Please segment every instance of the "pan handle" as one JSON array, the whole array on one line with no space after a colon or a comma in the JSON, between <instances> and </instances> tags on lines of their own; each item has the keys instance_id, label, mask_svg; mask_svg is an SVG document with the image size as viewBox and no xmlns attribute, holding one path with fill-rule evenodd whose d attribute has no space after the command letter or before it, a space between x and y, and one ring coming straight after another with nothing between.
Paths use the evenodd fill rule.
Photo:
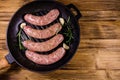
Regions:
<instances>
[{"instance_id":1,"label":"pan handle","mask_svg":"<svg viewBox=\"0 0 120 80\"><path fill-rule=\"evenodd\" d=\"M76 13L75 17L78 21L81 16L82 16L80 12L76 6L72 4L68 4L67 6L70 10L72 8L76 11L77 15Z\"/></svg>"},{"instance_id":2,"label":"pan handle","mask_svg":"<svg viewBox=\"0 0 120 80\"><path fill-rule=\"evenodd\" d=\"M10 53L4 57L7 59L7 60L9 64L13 63L15 61L11 54Z\"/></svg>"},{"instance_id":3,"label":"pan handle","mask_svg":"<svg viewBox=\"0 0 120 80\"><path fill-rule=\"evenodd\" d=\"M9 54L4 57L5 58L0 59L0 70L11 66L9 65L14 62L14 60L10 53Z\"/></svg>"}]
</instances>

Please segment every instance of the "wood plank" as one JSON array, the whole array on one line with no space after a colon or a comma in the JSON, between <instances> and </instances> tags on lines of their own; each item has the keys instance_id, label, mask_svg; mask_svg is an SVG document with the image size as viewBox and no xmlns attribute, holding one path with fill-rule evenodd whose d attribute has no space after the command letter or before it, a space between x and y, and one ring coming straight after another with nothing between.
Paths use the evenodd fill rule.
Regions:
<instances>
[{"instance_id":1,"label":"wood plank","mask_svg":"<svg viewBox=\"0 0 120 80\"><path fill-rule=\"evenodd\" d=\"M119 28L120 24L120 21L94 21L90 22L92 21L85 22L81 21L79 22L81 34L81 38L88 39L119 39L120 37L119 33L120 35L120 26Z\"/></svg>"},{"instance_id":2,"label":"wood plank","mask_svg":"<svg viewBox=\"0 0 120 80\"><path fill-rule=\"evenodd\" d=\"M0 21L3 21L1 22L5 21L4 22L7 21L9 22L12 17L12 15L15 13L11 12L0 12Z\"/></svg>"},{"instance_id":3,"label":"wood plank","mask_svg":"<svg viewBox=\"0 0 120 80\"><path fill-rule=\"evenodd\" d=\"M13 0L15 1L11 0L0 0L0 5L1 3L0 8L0 12L14 12L24 5L25 4L32 1L33 0ZM14 5L13 6L13 4L14 4Z\"/></svg>"},{"instance_id":4,"label":"wood plank","mask_svg":"<svg viewBox=\"0 0 120 80\"><path fill-rule=\"evenodd\" d=\"M13 75L9 74L0 76L0 79L9 80L7 79L12 80L42 80L40 79L45 80L107 80L106 76L105 71L101 70L96 71L94 70L95 71L89 70L59 70L45 74L41 73L37 73L22 69L21 71L16 74L14 73L11 74Z\"/></svg>"},{"instance_id":5,"label":"wood plank","mask_svg":"<svg viewBox=\"0 0 120 80\"><path fill-rule=\"evenodd\" d=\"M5 39L0 39L0 50L7 50L7 44Z\"/></svg>"},{"instance_id":6,"label":"wood plank","mask_svg":"<svg viewBox=\"0 0 120 80\"><path fill-rule=\"evenodd\" d=\"M4 57L8 54L8 50L0 50L0 59Z\"/></svg>"},{"instance_id":7,"label":"wood plank","mask_svg":"<svg viewBox=\"0 0 120 80\"><path fill-rule=\"evenodd\" d=\"M108 73L111 79L114 80L120 80L120 70L110 70Z\"/></svg>"},{"instance_id":8,"label":"wood plank","mask_svg":"<svg viewBox=\"0 0 120 80\"><path fill-rule=\"evenodd\" d=\"M82 18L81 16L80 21L97 21L95 20L100 21L107 21L105 20L110 21L120 20L120 11L80 11L82 15Z\"/></svg>"},{"instance_id":9,"label":"wood plank","mask_svg":"<svg viewBox=\"0 0 120 80\"><path fill-rule=\"evenodd\" d=\"M115 48L119 49L120 47L120 39L81 39L79 46L79 49L85 49L98 48L100 49L103 48L101 49L106 48Z\"/></svg>"},{"instance_id":10,"label":"wood plank","mask_svg":"<svg viewBox=\"0 0 120 80\"><path fill-rule=\"evenodd\" d=\"M8 50L0 50L0 59L5 58L5 57L8 53ZM1 75L6 72L10 69L10 66L7 67L3 69L0 69L0 75ZM4 80L2 79L0 79L0 80Z\"/></svg>"},{"instance_id":11,"label":"wood plank","mask_svg":"<svg viewBox=\"0 0 120 80\"><path fill-rule=\"evenodd\" d=\"M120 49L108 48L106 49L100 49L98 50L98 54L96 54L96 59L97 63L96 61L97 65L97 69L120 69Z\"/></svg>"},{"instance_id":12,"label":"wood plank","mask_svg":"<svg viewBox=\"0 0 120 80\"><path fill-rule=\"evenodd\" d=\"M8 22L6 22L0 21L0 39L6 39L6 29L7 31Z\"/></svg>"},{"instance_id":13,"label":"wood plank","mask_svg":"<svg viewBox=\"0 0 120 80\"><path fill-rule=\"evenodd\" d=\"M79 0L61 0L61 2L63 2L65 4L73 3L75 5L81 10L89 10L87 11L92 10L96 11L100 10L98 11L105 10L120 10L120 6L119 8L120 4L119 6L120 2L119 0L115 0L114 1L112 0L111 0L107 1L109 0L99 1L101 0L97 1L93 1L95 0L91 1L86 0L88 1L84 0L86 1L81 0L83 1Z\"/></svg>"}]
</instances>

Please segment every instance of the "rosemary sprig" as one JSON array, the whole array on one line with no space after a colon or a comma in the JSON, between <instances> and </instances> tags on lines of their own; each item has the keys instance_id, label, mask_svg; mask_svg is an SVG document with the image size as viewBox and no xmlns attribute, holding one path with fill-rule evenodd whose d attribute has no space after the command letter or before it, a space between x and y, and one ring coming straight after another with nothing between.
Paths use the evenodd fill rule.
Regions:
<instances>
[{"instance_id":1,"label":"rosemary sprig","mask_svg":"<svg viewBox=\"0 0 120 80\"><path fill-rule=\"evenodd\" d=\"M73 38L72 27L71 29L70 19L70 15L67 20L63 26L64 28L65 26L66 30L63 34L67 37L69 38L66 40L66 44L69 44L69 46Z\"/></svg>"},{"instance_id":2,"label":"rosemary sprig","mask_svg":"<svg viewBox=\"0 0 120 80\"><path fill-rule=\"evenodd\" d=\"M25 49L21 42L22 42L21 39L21 35L22 29L21 27L17 35L18 39L19 46L20 50L24 50Z\"/></svg>"}]
</instances>

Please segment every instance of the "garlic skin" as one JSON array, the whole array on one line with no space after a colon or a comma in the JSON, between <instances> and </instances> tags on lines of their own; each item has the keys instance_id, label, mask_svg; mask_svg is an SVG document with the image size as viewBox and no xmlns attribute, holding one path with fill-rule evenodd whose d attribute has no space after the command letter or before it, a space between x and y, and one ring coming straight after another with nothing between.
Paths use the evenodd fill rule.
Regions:
<instances>
[{"instance_id":1,"label":"garlic skin","mask_svg":"<svg viewBox=\"0 0 120 80\"><path fill-rule=\"evenodd\" d=\"M20 26L20 28L24 29L23 28L25 25L26 27L26 23L21 23Z\"/></svg>"},{"instance_id":2,"label":"garlic skin","mask_svg":"<svg viewBox=\"0 0 120 80\"><path fill-rule=\"evenodd\" d=\"M64 26L65 21L64 18L59 18L59 20L62 26L63 24Z\"/></svg>"},{"instance_id":3,"label":"garlic skin","mask_svg":"<svg viewBox=\"0 0 120 80\"><path fill-rule=\"evenodd\" d=\"M69 46L64 43L63 44L63 48L67 50L70 48Z\"/></svg>"}]
</instances>

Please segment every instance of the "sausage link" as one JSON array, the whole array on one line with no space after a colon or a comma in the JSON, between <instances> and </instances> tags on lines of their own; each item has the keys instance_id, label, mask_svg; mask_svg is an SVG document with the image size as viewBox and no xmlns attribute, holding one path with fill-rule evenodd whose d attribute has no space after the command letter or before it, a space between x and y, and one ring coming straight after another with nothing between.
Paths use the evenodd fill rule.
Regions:
<instances>
[{"instance_id":1,"label":"sausage link","mask_svg":"<svg viewBox=\"0 0 120 80\"><path fill-rule=\"evenodd\" d=\"M50 11L45 15L41 16L37 16L30 14L26 14L24 17L25 20L30 23L35 25L42 26L46 25L52 22L56 19L57 19L57 18L59 15L60 14L58 9L54 9Z\"/></svg>"},{"instance_id":2,"label":"sausage link","mask_svg":"<svg viewBox=\"0 0 120 80\"><path fill-rule=\"evenodd\" d=\"M43 65L47 65L52 64L58 61L63 57L65 53L65 49L62 47L59 48L55 51L50 54L46 55L36 53L32 51L26 50L25 54L27 58L35 63Z\"/></svg>"},{"instance_id":3,"label":"sausage link","mask_svg":"<svg viewBox=\"0 0 120 80\"><path fill-rule=\"evenodd\" d=\"M23 46L27 48L28 50L35 51L44 52L49 51L53 49L59 45L64 39L63 35L62 34L58 34L56 35L52 38L44 42L34 42L30 40L27 40L22 42Z\"/></svg>"},{"instance_id":4,"label":"sausage link","mask_svg":"<svg viewBox=\"0 0 120 80\"><path fill-rule=\"evenodd\" d=\"M47 28L43 30L38 30L34 29L29 26L24 26L23 30L24 30L26 34L32 37L42 39L48 38L54 35L59 32L62 28L61 24L59 23L57 23L53 25L48 28Z\"/></svg>"}]
</instances>

